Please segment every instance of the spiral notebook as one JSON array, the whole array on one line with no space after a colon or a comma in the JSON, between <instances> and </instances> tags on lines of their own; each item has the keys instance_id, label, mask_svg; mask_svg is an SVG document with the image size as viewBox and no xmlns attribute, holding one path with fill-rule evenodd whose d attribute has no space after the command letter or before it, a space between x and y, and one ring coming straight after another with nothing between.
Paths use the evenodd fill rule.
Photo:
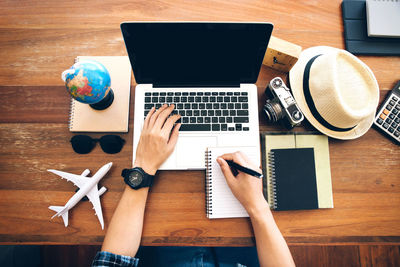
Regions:
<instances>
[{"instance_id":1,"label":"spiral notebook","mask_svg":"<svg viewBox=\"0 0 400 267\"><path fill-rule=\"evenodd\" d=\"M262 140L263 171L265 177L263 184L264 195L272 209L279 210L313 209L322 208L333 208L333 198L329 154L329 145L327 136L310 132L293 133L283 132L266 132L261 134Z\"/></svg>"},{"instance_id":2,"label":"spiral notebook","mask_svg":"<svg viewBox=\"0 0 400 267\"><path fill-rule=\"evenodd\" d=\"M80 103L71 97L71 102L69 122L69 128L71 132L128 132L129 112L131 73L131 67L130 62L127 56L79 56L75 59L75 63L81 60L94 60L103 64L109 72L111 77L111 87L114 93L114 100L110 107L104 110L96 110L92 108L87 104Z\"/></svg>"},{"instance_id":3,"label":"spiral notebook","mask_svg":"<svg viewBox=\"0 0 400 267\"><path fill-rule=\"evenodd\" d=\"M248 217L249 215L241 204L232 193L227 183L216 158L226 153L232 153L238 151L242 152L253 162L259 162L259 153L255 153L253 147L209 147L206 152L206 177L205 181L206 195L206 214L209 219L218 218Z\"/></svg>"}]
</instances>

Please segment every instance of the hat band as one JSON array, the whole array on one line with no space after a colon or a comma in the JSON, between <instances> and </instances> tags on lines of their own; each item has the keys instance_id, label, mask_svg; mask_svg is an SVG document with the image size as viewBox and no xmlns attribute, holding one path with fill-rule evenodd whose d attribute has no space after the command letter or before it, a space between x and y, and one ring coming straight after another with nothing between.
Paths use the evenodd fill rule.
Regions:
<instances>
[{"instance_id":1,"label":"hat band","mask_svg":"<svg viewBox=\"0 0 400 267\"><path fill-rule=\"evenodd\" d=\"M304 96L311 113L318 122L325 127L333 131L343 132L352 130L352 129L356 127L357 125L354 126L349 128L339 128L335 126L332 125L323 118L316 108L314 101L310 92L309 83L310 70L312 65L316 58L317 58L322 55L321 54L315 56L309 60L305 67L303 81L303 90Z\"/></svg>"}]
</instances>

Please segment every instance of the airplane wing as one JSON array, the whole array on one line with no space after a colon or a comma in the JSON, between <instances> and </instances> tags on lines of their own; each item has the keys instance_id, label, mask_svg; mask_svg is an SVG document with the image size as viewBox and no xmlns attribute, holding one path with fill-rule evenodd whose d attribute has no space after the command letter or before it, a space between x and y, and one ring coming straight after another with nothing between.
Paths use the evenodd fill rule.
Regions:
<instances>
[{"instance_id":1,"label":"airplane wing","mask_svg":"<svg viewBox=\"0 0 400 267\"><path fill-rule=\"evenodd\" d=\"M77 175L61 171L50 169L48 171L53 173L65 179L74 183L74 185L78 186L80 188L90 181L90 178L85 177L80 175Z\"/></svg>"},{"instance_id":2,"label":"airplane wing","mask_svg":"<svg viewBox=\"0 0 400 267\"><path fill-rule=\"evenodd\" d=\"M98 187L96 184L87 194L87 196L92 204L96 214L98 218L101 225L102 229L104 229L104 223L101 205L99 197L99 192Z\"/></svg>"}]
</instances>

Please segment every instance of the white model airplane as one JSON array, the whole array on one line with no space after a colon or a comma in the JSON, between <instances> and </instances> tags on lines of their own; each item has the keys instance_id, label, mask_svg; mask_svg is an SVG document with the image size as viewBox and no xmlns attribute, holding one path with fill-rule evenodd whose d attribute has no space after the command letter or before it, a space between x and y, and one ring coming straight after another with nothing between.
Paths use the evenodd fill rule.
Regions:
<instances>
[{"instance_id":1,"label":"white model airplane","mask_svg":"<svg viewBox=\"0 0 400 267\"><path fill-rule=\"evenodd\" d=\"M112 165L112 161L103 166L90 178L86 177L90 172L87 168L81 175L77 175L64 172L56 170L50 169L48 171L60 176L60 177L72 182L81 189L77 192L76 192L64 206L49 206L49 210L50 209L57 212L51 219L52 219L56 216L62 216L66 228L68 225L68 211L71 209L86 195L92 204L96 214L100 222L102 229L104 229L104 222L103 218L101 205L99 197L107 190L104 186L99 191L97 184L110 169Z\"/></svg>"}]
</instances>

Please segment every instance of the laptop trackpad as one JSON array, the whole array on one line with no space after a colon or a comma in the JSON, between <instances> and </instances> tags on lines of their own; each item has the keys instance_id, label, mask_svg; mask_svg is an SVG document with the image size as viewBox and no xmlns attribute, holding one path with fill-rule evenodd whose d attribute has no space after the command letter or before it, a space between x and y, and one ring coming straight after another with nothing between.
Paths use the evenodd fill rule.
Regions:
<instances>
[{"instance_id":1,"label":"laptop trackpad","mask_svg":"<svg viewBox=\"0 0 400 267\"><path fill-rule=\"evenodd\" d=\"M194 137L194 136L189 137L181 136L178 138L177 149L177 167L198 168L205 168L205 152L208 147L215 147L217 144L217 137L203 136L198 136Z\"/></svg>"}]
</instances>

